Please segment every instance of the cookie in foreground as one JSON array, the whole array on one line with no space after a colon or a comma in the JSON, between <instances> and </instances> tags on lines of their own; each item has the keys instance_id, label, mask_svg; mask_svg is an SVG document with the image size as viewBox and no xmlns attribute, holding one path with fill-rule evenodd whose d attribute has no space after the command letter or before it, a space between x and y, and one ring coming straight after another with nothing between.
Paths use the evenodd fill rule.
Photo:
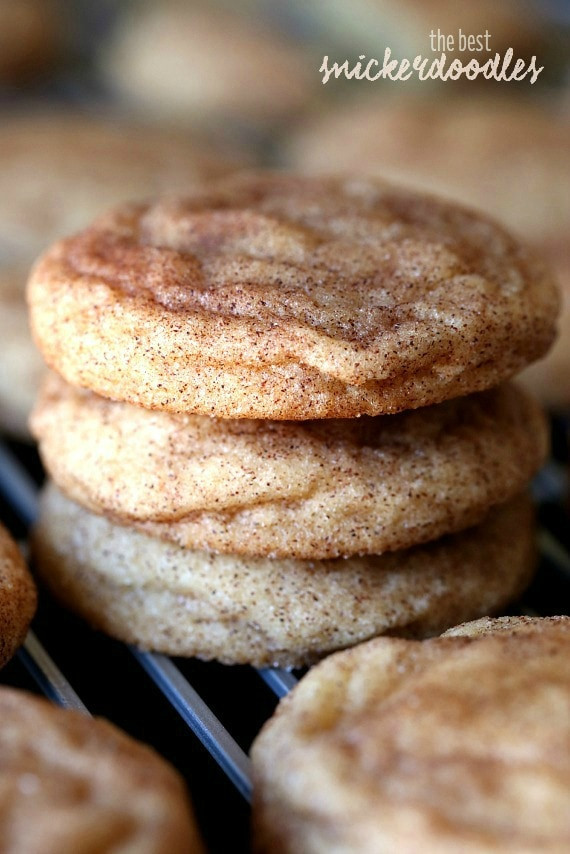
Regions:
<instances>
[{"instance_id":1,"label":"cookie in foreground","mask_svg":"<svg viewBox=\"0 0 570 854\"><path fill-rule=\"evenodd\" d=\"M135 851L139 854L199 854L203 852L183 781L176 771L151 748L133 739L105 720L54 706L49 701L3 686L0 690L0 750L2 757L0 772L0 848L13 854L60 854L64 851L97 854L113 851Z\"/></svg>"},{"instance_id":2,"label":"cookie in foreground","mask_svg":"<svg viewBox=\"0 0 570 854\"><path fill-rule=\"evenodd\" d=\"M479 523L492 506L506 502L524 488L546 456L548 426L536 403L512 384L399 415L297 422L215 419L199 415L173 414L115 402L73 387L52 373L44 384L31 421L45 467L61 490L81 505L186 548L263 557L321 559L360 554L376 554L414 546Z\"/></svg>"},{"instance_id":3,"label":"cookie in foreground","mask_svg":"<svg viewBox=\"0 0 570 854\"><path fill-rule=\"evenodd\" d=\"M0 524L0 666L2 666L11 658L23 641L36 610L37 596L35 584L18 547L6 529Z\"/></svg>"},{"instance_id":4,"label":"cookie in foreground","mask_svg":"<svg viewBox=\"0 0 570 854\"><path fill-rule=\"evenodd\" d=\"M281 703L252 746L254 772L254 849L259 852L410 852L559 852L570 848L570 826L567 807L570 794L570 617L495 622L491 620L470 630L421 642L383 637L332 656L310 671Z\"/></svg>"},{"instance_id":5,"label":"cookie in foreground","mask_svg":"<svg viewBox=\"0 0 570 854\"><path fill-rule=\"evenodd\" d=\"M461 621L498 611L522 592L532 577L535 556L531 506L525 496L493 511L488 519L477 527L415 549L383 555L322 561L276 560L212 554L185 549L145 535L87 511L50 485L43 494L32 545L35 566L44 582L64 605L75 611L95 627L126 642L169 654L215 659L228 664L293 667L308 664L333 651L386 632L418 637L437 633Z\"/></svg>"},{"instance_id":6,"label":"cookie in foreground","mask_svg":"<svg viewBox=\"0 0 570 854\"><path fill-rule=\"evenodd\" d=\"M548 271L507 232L483 216L450 203L399 189L375 179L312 178L258 171L207 184L180 198L118 208L75 237L56 243L34 266L28 289L33 335L47 363L72 384L148 408L235 418L309 419L382 414L420 407L495 386L547 352L554 336L559 295Z\"/></svg>"}]
</instances>

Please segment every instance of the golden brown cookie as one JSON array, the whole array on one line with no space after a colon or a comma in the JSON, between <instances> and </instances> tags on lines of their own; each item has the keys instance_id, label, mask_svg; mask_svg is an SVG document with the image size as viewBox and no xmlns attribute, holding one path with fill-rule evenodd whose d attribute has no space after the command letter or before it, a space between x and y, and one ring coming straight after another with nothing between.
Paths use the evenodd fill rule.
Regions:
<instances>
[{"instance_id":1,"label":"golden brown cookie","mask_svg":"<svg viewBox=\"0 0 570 854\"><path fill-rule=\"evenodd\" d=\"M104 396L153 408L237 418L303 419L377 414L419 407L496 385L544 353L553 339L558 297L548 271L493 222L456 206L399 189L372 179L313 179L255 172L211 184L180 198L115 210L78 236L57 243L37 262L28 290L33 332L46 361L72 384L87 387Z\"/></svg>"},{"instance_id":2,"label":"golden brown cookie","mask_svg":"<svg viewBox=\"0 0 570 854\"><path fill-rule=\"evenodd\" d=\"M7 263L11 261L31 263L40 252L56 239L84 227L111 206L126 201L146 199L167 192L181 192L199 180L229 171L239 161L189 133L118 118L112 115L87 114L59 109L22 111L3 116L0 131L0 262Z\"/></svg>"},{"instance_id":3,"label":"golden brown cookie","mask_svg":"<svg viewBox=\"0 0 570 854\"><path fill-rule=\"evenodd\" d=\"M44 464L54 481L69 497L88 508L185 547L245 555L314 559L366 553L373 554L406 548L479 523L492 505L503 503L521 491L543 461L547 447L547 422L535 403L512 385L398 415L326 421L290 422L212 419L205 416L170 414L114 402L72 387L52 373L47 379L31 421Z\"/></svg>"},{"instance_id":4,"label":"golden brown cookie","mask_svg":"<svg viewBox=\"0 0 570 854\"><path fill-rule=\"evenodd\" d=\"M521 593L531 577L534 560L532 511L524 498L494 510L482 525L416 549L385 555L322 561L276 560L194 552L147 536L90 513L50 486L42 497L39 522L34 535L34 559L40 575L57 597L96 627L122 640L166 653L261 666L302 666L328 653L385 632L416 636L431 635L463 620L494 612Z\"/></svg>"},{"instance_id":5,"label":"golden brown cookie","mask_svg":"<svg viewBox=\"0 0 570 854\"><path fill-rule=\"evenodd\" d=\"M319 85L319 78L302 49L262 23L260 15L241 16L235 3L224 10L209 3L188 3L183 0L147 0L123 14L101 57L101 70L110 87L126 102L136 106L146 115L155 114L194 124L217 124L225 131L231 123L264 124L286 119L303 109Z\"/></svg>"},{"instance_id":6,"label":"golden brown cookie","mask_svg":"<svg viewBox=\"0 0 570 854\"><path fill-rule=\"evenodd\" d=\"M133 739L105 720L92 718L75 711L65 710L24 692L2 687L0 691L0 750L2 757L0 772L0 847L11 854L61 854L65 852L88 852L92 854L135 851L139 854L200 854L203 850L194 821L183 781L174 768L147 746Z\"/></svg>"},{"instance_id":7,"label":"golden brown cookie","mask_svg":"<svg viewBox=\"0 0 570 854\"><path fill-rule=\"evenodd\" d=\"M19 550L16 544L6 529L0 524L0 666L2 666L11 658L23 641L36 609L37 597L35 585Z\"/></svg>"},{"instance_id":8,"label":"golden brown cookie","mask_svg":"<svg viewBox=\"0 0 570 854\"><path fill-rule=\"evenodd\" d=\"M561 852L570 848L570 827L567 808L570 791L570 617L527 620L496 631L492 621L481 634L442 637L421 642L383 637L330 657L310 671L282 702L253 745L255 852L406 852L487 854Z\"/></svg>"}]
</instances>

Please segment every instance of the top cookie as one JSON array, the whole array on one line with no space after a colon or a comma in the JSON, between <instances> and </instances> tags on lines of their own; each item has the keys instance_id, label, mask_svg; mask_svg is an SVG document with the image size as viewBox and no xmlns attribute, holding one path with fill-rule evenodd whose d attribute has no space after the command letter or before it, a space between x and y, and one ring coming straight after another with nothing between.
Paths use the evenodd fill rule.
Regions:
<instances>
[{"instance_id":1,"label":"top cookie","mask_svg":"<svg viewBox=\"0 0 570 854\"><path fill-rule=\"evenodd\" d=\"M125 206L107 215L84 232L54 245L35 266L29 284L32 330L47 363L73 384L145 407L237 418L305 419L387 413L426 405L496 385L545 352L554 336L558 299L554 283L542 265L495 223L459 206L398 189L375 179L317 179L254 172L217 182L178 198L145 205Z\"/></svg>"}]
</instances>

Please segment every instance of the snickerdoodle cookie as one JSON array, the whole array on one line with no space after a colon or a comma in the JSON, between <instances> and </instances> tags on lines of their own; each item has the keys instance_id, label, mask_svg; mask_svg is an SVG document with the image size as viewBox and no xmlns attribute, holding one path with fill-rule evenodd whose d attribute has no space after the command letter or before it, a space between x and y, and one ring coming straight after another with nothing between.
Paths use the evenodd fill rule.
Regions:
<instances>
[{"instance_id":1,"label":"snickerdoodle cookie","mask_svg":"<svg viewBox=\"0 0 570 854\"><path fill-rule=\"evenodd\" d=\"M273 123L288 118L304 108L319 85L319 78L308 57L298 44L288 40L277 29L264 25L261 15L245 17L239 13L239 4L229 4L223 9L210 2L188 3L183 0L147 0L124 10L110 40L103 48L100 67L109 85L125 102L139 108L145 115L156 114L195 124L216 124L226 131L236 122L242 125Z\"/></svg>"},{"instance_id":2,"label":"snickerdoodle cookie","mask_svg":"<svg viewBox=\"0 0 570 854\"><path fill-rule=\"evenodd\" d=\"M23 641L36 609L37 598L35 585L16 544L5 528L0 524L0 666L4 665L12 656Z\"/></svg>"},{"instance_id":3,"label":"snickerdoodle cookie","mask_svg":"<svg viewBox=\"0 0 570 854\"><path fill-rule=\"evenodd\" d=\"M382 637L330 657L310 672L282 702L253 745L254 783L254 850L261 852L368 852L446 852L514 852L563 852L570 848L568 805L570 787L570 617L525 620L506 627L488 622L485 632L442 637L421 642Z\"/></svg>"},{"instance_id":4,"label":"snickerdoodle cookie","mask_svg":"<svg viewBox=\"0 0 570 854\"><path fill-rule=\"evenodd\" d=\"M273 557L326 558L407 548L479 522L492 505L504 502L522 490L543 461L547 445L546 421L534 401L510 385L407 413L371 418L297 422L211 419L206 416L157 412L109 400L73 387L52 373L45 383L31 422L47 470L60 488L78 503L188 548Z\"/></svg>"},{"instance_id":5,"label":"snickerdoodle cookie","mask_svg":"<svg viewBox=\"0 0 570 854\"><path fill-rule=\"evenodd\" d=\"M81 713L56 707L45 700L4 686L0 691L0 751L2 758L0 769L0 849L11 854L61 854L65 852L85 852L103 854L135 851L139 854L199 854L203 851L182 779L172 767L149 747L133 739L105 720L91 718Z\"/></svg>"},{"instance_id":6,"label":"snickerdoodle cookie","mask_svg":"<svg viewBox=\"0 0 570 854\"><path fill-rule=\"evenodd\" d=\"M458 622L501 609L524 589L530 578L534 561L531 509L523 498L494 510L482 525L422 547L380 556L356 557L326 561L276 560L194 552L118 525L75 504L50 485L42 496L39 521L33 539L34 560L42 578L60 600L95 626L114 636L161 652L258 665L301 666L335 650L388 631L417 637L432 634Z\"/></svg>"},{"instance_id":7,"label":"snickerdoodle cookie","mask_svg":"<svg viewBox=\"0 0 570 854\"><path fill-rule=\"evenodd\" d=\"M554 336L559 297L547 270L494 222L452 204L398 189L374 179L312 179L283 174L251 173L212 183L178 198L116 209L79 235L56 243L37 263L29 283L32 329L46 361L70 382L109 397L151 408L237 418L305 419L372 415L419 407L494 386L546 352Z\"/></svg>"}]
</instances>

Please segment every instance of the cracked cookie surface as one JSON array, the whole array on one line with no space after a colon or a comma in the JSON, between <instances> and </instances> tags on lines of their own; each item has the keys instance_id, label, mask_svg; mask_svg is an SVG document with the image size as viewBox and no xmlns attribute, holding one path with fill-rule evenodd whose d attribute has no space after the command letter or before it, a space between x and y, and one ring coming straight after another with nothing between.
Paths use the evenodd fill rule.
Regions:
<instances>
[{"instance_id":1,"label":"cracked cookie surface","mask_svg":"<svg viewBox=\"0 0 570 854\"><path fill-rule=\"evenodd\" d=\"M28 289L33 333L47 363L73 384L148 408L238 418L305 419L372 415L419 407L494 386L546 352L554 336L559 297L547 271L518 242L490 220L452 204L407 192L372 179L307 179L284 174L249 173L211 184L186 196L115 210L80 234L56 244L37 262Z\"/></svg>"}]
</instances>

